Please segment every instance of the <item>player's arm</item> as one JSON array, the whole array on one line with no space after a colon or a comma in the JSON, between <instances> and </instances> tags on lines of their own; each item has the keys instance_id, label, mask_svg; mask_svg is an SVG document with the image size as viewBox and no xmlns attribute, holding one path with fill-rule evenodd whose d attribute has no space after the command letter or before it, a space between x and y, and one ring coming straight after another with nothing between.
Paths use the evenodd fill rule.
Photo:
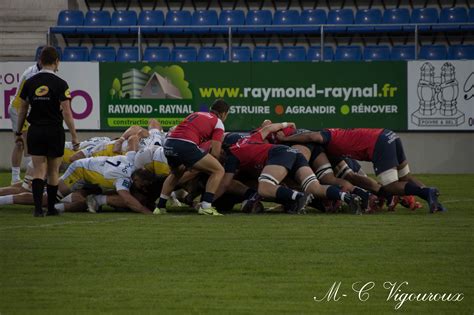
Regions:
<instances>
[{"instance_id":1,"label":"player's arm","mask_svg":"<svg viewBox=\"0 0 474 315\"><path fill-rule=\"evenodd\" d=\"M307 143L312 142L322 144L325 142L323 137L320 132L304 132L306 133L297 134L286 136L282 134L277 134L277 139L283 142L292 142Z\"/></svg>"},{"instance_id":2,"label":"player's arm","mask_svg":"<svg viewBox=\"0 0 474 315\"><path fill-rule=\"evenodd\" d=\"M277 132L289 126L291 126L295 127L295 124L291 122L285 122L281 123L273 123L266 126L259 130L260 135L261 133L262 139L264 139L271 133Z\"/></svg>"},{"instance_id":3,"label":"player's arm","mask_svg":"<svg viewBox=\"0 0 474 315\"><path fill-rule=\"evenodd\" d=\"M234 155L230 154L228 154L225 161L224 166L225 173L215 194L215 198L213 199L216 199L223 195L230 187L233 181L233 179L237 170L239 166L240 162Z\"/></svg>"},{"instance_id":4,"label":"player's arm","mask_svg":"<svg viewBox=\"0 0 474 315\"><path fill-rule=\"evenodd\" d=\"M71 135L71 141L73 145L74 150L77 150L79 147L79 142L77 136L75 125L72 113L71 104L71 99L70 90L66 82L64 82L63 89L59 96L60 104L63 115L64 120L68 128Z\"/></svg>"},{"instance_id":5,"label":"player's arm","mask_svg":"<svg viewBox=\"0 0 474 315\"><path fill-rule=\"evenodd\" d=\"M118 194L123 200L126 204L126 206L132 210L132 211L145 214L152 214L152 211L151 211L140 203L135 197L131 195L131 193L127 190L118 190L117 192Z\"/></svg>"},{"instance_id":6,"label":"player's arm","mask_svg":"<svg viewBox=\"0 0 474 315\"><path fill-rule=\"evenodd\" d=\"M211 140L211 148L209 153L213 156L218 160L219 160L222 147L222 143L221 141Z\"/></svg>"},{"instance_id":7,"label":"player's arm","mask_svg":"<svg viewBox=\"0 0 474 315\"><path fill-rule=\"evenodd\" d=\"M19 133L21 133L24 124L26 119L27 114L29 107L29 102L22 98L20 100L20 106L18 115L18 119L16 132ZM20 137L21 139L21 134L17 134L17 142Z\"/></svg>"}]
</instances>

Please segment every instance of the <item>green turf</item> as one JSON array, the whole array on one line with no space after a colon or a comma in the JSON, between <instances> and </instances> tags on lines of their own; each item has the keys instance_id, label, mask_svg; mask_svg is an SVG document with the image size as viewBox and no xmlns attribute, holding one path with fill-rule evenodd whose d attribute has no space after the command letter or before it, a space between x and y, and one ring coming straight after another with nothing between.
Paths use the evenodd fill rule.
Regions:
<instances>
[{"instance_id":1,"label":"green turf","mask_svg":"<svg viewBox=\"0 0 474 315\"><path fill-rule=\"evenodd\" d=\"M474 314L473 241L474 175L419 176L419 177L426 182L439 187L449 212L429 215L425 207L414 212L399 207L396 212L360 216L345 214L332 215L312 214L301 216L279 215L246 215L234 214L221 217L204 217L192 214L160 216L145 216L131 213L67 214L60 217L33 218L29 207L11 206L0 209L0 314L124 313L184 313L243 314L252 313L319 314L323 313L346 314L418 313ZM410 282L405 292L462 292L465 296L462 302L406 302L399 311L394 311L395 301L386 301L388 293L382 286L385 281ZM370 292L370 299L361 303L351 288L352 283L374 281L376 286ZM348 294L337 302L314 302L313 296L322 297L332 284L342 281L339 295ZM6 184L8 177L5 173L0 176L1 184Z\"/></svg>"}]
</instances>

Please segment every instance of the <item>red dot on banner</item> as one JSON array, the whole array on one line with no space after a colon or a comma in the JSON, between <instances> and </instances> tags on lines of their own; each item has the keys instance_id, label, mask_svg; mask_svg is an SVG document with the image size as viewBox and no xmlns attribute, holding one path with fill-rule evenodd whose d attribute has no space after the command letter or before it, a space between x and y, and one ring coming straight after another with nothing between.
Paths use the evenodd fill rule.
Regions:
<instances>
[{"instance_id":1,"label":"red dot on banner","mask_svg":"<svg viewBox=\"0 0 474 315\"><path fill-rule=\"evenodd\" d=\"M277 115L281 115L284 114L284 107L281 105L276 105L275 108L275 112Z\"/></svg>"}]
</instances>

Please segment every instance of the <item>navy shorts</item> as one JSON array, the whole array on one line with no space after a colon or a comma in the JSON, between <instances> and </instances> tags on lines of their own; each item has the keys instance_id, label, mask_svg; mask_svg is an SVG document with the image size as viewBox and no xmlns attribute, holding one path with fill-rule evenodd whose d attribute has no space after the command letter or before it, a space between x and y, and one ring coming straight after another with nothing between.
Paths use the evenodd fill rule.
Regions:
<instances>
[{"instance_id":1,"label":"navy shorts","mask_svg":"<svg viewBox=\"0 0 474 315\"><path fill-rule=\"evenodd\" d=\"M396 167L406 160L406 158L402 144L400 139L396 133L390 130L385 129L380 135L376 143L372 159L373 165L376 176L385 171Z\"/></svg>"},{"instance_id":2,"label":"navy shorts","mask_svg":"<svg viewBox=\"0 0 474 315\"><path fill-rule=\"evenodd\" d=\"M309 162L309 165L312 165L317 158L320 154L325 152L323 145L315 144L311 152L311 155L308 162Z\"/></svg>"},{"instance_id":3,"label":"navy shorts","mask_svg":"<svg viewBox=\"0 0 474 315\"><path fill-rule=\"evenodd\" d=\"M295 163L297 155L299 152L296 150L284 145L275 145L268 151L268 159L266 165L277 165L285 167L289 171L292 169Z\"/></svg>"},{"instance_id":4,"label":"navy shorts","mask_svg":"<svg viewBox=\"0 0 474 315\"><path fill-rule=\"evenodd\" d=\"M173 139L167 139L164 145L164 153L168 161L168 165L173 168L177 168L181 165L185 165L188 168L190 168L207 154L199 149L195 144L185 141Z\"/></svg>"}]
</instances>

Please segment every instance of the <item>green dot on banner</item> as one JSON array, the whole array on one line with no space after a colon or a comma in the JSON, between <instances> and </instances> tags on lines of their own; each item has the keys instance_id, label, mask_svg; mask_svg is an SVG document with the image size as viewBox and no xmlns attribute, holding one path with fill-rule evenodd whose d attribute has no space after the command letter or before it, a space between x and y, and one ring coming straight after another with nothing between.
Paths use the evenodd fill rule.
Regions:
<instances>
[{"instance_id":1,"label":"green dot on banner","mask_svg":"<svg viewBox=\"0 0 474 315\"><path fill-rule=\"evenodd\" d=\"M346 115L350 113L350 107L347 105L343 105L340 110L343 115Z\"/></svg>"}]
</instances>

